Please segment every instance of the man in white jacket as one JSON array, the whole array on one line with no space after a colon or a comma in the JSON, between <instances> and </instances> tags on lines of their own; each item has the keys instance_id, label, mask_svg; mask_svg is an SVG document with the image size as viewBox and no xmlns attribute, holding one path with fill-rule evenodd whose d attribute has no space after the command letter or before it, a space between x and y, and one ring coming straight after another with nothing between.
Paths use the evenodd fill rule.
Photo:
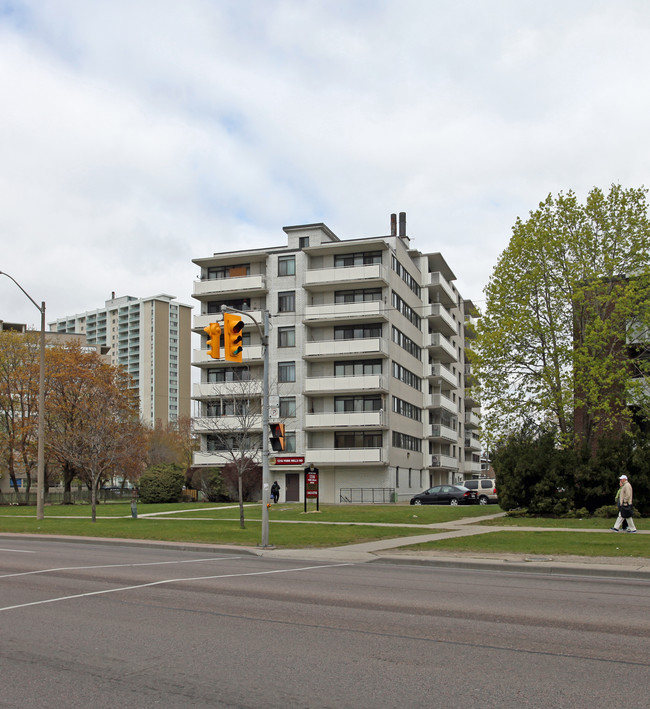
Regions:
<instances>
[{"instance_id":1,"label":"man in white jacket","mask_svg":"<svg viewBox=\"0 0 650 709\"><path fill-rule=\"evenodd\" d=\"M621 513L621 509L625 506L632 507L633 497L633 490L626 475L619 476L620 494L618 498L619 512L618 516L614 525L611 529L612 531L619 532L624 519L627 519L627 532L633 533L637 531L633 518L631 516L624 518Z\"/></svg>"}]
</instances>

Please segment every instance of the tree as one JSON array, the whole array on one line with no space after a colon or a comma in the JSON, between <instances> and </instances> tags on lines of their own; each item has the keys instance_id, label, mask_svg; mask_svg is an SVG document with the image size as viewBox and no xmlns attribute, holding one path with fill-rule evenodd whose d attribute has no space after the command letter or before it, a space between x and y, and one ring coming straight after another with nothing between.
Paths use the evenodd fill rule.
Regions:
<instances>
[{"instance_id":1,"label":"tree","mask_svg":"<svg viewBox=\"0 0 650 709\"><path fill-rule=\"evenodd\" d=\"M120 368L106 364L95 352L84 352L80 347L72 345L61 348L52 348L50 354L48 428L47 444L57 457L62 465L68 490L72 475L78 475L91 489L92 521L96 520L97 491L110 477L117 474L134 480L142 471L146 448L145 430L139 420L139 405L128 375Z\"/></svg>"},{"instance_id":2,"label":"tree","mask_svg":"<svg viewBox=\"0 0 650 709\"><path fill-rule=\"evenodd\" d=\"M229 387L222 387L208 403L203 404L205 415L196 421L196 425L203 431L209 431L209 444L212 452L219 452L222 456L224 464L224 480L232 470L237 481L237 494L240 511L240 527L245 529L244 510L244 479L261 456L262 448L259 382L247 378L247 370L242 370L241 379L229 383Z\"/></svg>"},{"instance_id":3,"label":"tree","mask_svg":"<svg viewBox=\"0 0 650 709\"><path fill-rule=\"evenodd\" d=\"M39 366L39 345L37 333L31 331L26 333L9 331L0 331L0 466L8 473L18 500L20 500L17 481L19 471L25 473L25 505L28 501L33 471L36 466L37 454Z\"/></svg>"},{"instance_id":4,"label":"tree","mask_svg":"<svg viewBox=\"0 0 650 709\"><path fill-rule=\"evenodd\" d=\"M206 500L210 502L218 502L227 499L227 490L223 478L221 470L217 468L209 467L201 467L193 470L190 481L192 488L201 492Z\"/></svg>"},{"instance_id":5,"label":"tree","mask_svg":"<svg viewBox=\"0 0 650 709\"><path fill-rule=\"evenodd\" d=\"M595 187L581 205L573 192L547 197L526 221L517 219L510 242L500 257L487 286L485 310L478 322L474 353L470 354L478 377L478 395L482 403L484 432L489 443L520 429L529 419L543 426L556 428L563 444L573 442L593 449L599 438L626 429L632 416L626 404L634 395L640 413L648 415L648 403L642 394L648 370L644 333L650 332L650 269L650 226L645 189L626 189L614 184L607 195ZM640 344L632 355L637 378L631 379L628 342L632 336Z\"/></svg>"},{"instance_id":6,"label":"tree","mask_svg":"<svg viewBox=\"0 0 650 709\"><path fill-rule=\"evenodd\" d=\"M198 449L198 440L192 431L191 419L187 417L181 417L176 421L163 424L159 419L149 434L148 449L148 465L154 465L168 463L175 463L183 466L186 471L186 475L190 475L192 464L193 452Z\"/></svg>"}]
</instances>

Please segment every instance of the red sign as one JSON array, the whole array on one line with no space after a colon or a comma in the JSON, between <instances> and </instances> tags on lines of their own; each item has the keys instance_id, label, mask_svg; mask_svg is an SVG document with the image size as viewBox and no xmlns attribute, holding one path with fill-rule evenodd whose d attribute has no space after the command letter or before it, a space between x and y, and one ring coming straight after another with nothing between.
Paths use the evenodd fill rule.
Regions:
<instances>
[{"instance_id":1,"label":"red sign","mask_svg":"<svg viewBox=\"0 0 650 709\"><path fill-rule=\"evenodd\" d=\"M318 498L318 472L305 472L305 478L306 488L305 490L306 498Z\"/></svg>"},{"instance_id":2,"label":"red sign","mask_svg":"<svg viewBox=\"0 0 650 709\"><path fill-rule=\"evenodd\" d=\"M304 464L305 458L298 456L293 457L281 457L283 458L277 457L275 459L275 465L300 465Z\"/></svg>"}]
</instances>

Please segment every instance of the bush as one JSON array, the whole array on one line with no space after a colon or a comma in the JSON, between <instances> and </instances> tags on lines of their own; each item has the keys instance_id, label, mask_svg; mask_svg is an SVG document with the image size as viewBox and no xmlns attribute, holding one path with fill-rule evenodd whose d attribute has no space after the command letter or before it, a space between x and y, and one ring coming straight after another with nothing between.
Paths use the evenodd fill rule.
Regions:
<instances>
[{"instance_id":1,"label":"bush","mask_svg":"<svg viewBox=\"0 0 650 709\"><path fill-rule=\"evenodd\" d=\"M179 501L185 482L185 475L184 470L179 464L162 464L149 467L139 479L139 500L144 503L167 503Z\"/></svg>"},{"instance_id":2,"label":"bush","mask_svg":"<svg viewBox=\"0 0 650 709\"><path fill-rule=\"evenodd\" d=\"M220 469L211 467L209 468L197 468L193 473L191 479L191 484L194 489L201 491L205 499L209 502L221 502L230 500L225 487Z\"/></svg>"}]
</instances>

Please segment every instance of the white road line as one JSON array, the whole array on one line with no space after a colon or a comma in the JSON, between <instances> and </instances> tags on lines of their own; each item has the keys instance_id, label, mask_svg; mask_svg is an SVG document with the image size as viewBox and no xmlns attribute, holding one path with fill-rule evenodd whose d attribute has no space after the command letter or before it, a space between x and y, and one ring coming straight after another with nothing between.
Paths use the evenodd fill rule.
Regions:
<instances>
[{"instance_id":1,"label":"white road line","mask_svg":"<svg viewBox=\"0 0 650 709\"><path fill-rule=\"evenodd\" d=\"M48 599L22 604L0 608L0 612L24 608L34 606L87 597L137 589L179 582L185 582L231 578L239 577L267 575L312 570L354 565L349 563L340 563L336 564L267 571L197 577L167 579L148 583L111 589Z\"/></svg>"},{"instance_id":2,"label":"white road line","mask_svg":"<svg viewBox=\"0 0 650 709\"><path fill-rule=\"evenodd\" d=\"M219 561L229 559L240 559L241 557L227 556L229 557L213 557L202 559L181 560L160 562L149 562L121 564L101 565L62 567L29 571L9 574L0 575L0 579L13 577L64 571L94 569L100 569L149 566L166 565L215 561Z\"/></svg>"},{"instance_id":3,"label":"white road line","mask_svg":"<svg viewBox=\"0 0 650 709\"><path fill-rule=\"evenodd\" d=\"M35 551L31 550L24 550L14 549L0 548L0 552L4 552L23 553L36 553Z\"/></svg>"}]
</instances>

